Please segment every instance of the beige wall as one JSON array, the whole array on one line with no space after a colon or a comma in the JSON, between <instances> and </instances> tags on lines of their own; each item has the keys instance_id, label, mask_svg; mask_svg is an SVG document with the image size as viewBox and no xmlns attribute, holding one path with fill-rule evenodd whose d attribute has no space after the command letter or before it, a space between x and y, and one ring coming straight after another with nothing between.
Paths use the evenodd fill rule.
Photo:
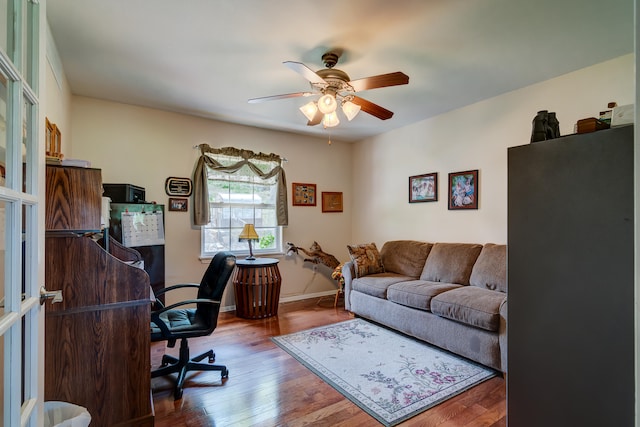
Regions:
<instances>
[{"instance_id":1,"label":"beige wall","mask_svg":"<svg viewBox=\"0 0 640 427\"><path fill-rule=\"evenodd\" d=\"M61 130L61 145L63 153L68 153L72 150L70 137L71 127L71 91L59 58L56 46L53 40L48 25L47 27L46 65L45 96L44 106L45 110L45 115L51 123L55 124Z\"/></svg>"},{"instance_id":2,"label":"beige wall","mask_svg":"<svg viewBox=\"0 0 640 427\"><path fill-rule=\"evenodd\" d=\"M168 176L190 176L198 153L192 146L204 142L217 147L232 146L266 152L275 152L289 159L285 166L289 189L292 182L316 182L319 191L344 191L345 213L322 214L320 207L290 207L290 225L285 230L283 239L308 248L315 239L328 252L343 260L348 258L346 244L374 241L380 246L387 240L410 238L431 241L506 243L507 239L507 147L529 143L532 118L540 108L558 112L562 135L572 133L577 119L594 116L611 100L622 104L633 103L634 83L634 56L628 55L459 109L389 133L353 144L334 142L330 147L326 140L224 123L167 112L81 97L72 97L70 104L72 151L62 150L70 157L90 160L93 166L102 169L104 182L129 183L146 187L147 199L167 204L163 183ZM199 259L200 232L191 226L190 214L171 212L166 213L167 283L199 281L205 266ZM315 270L301 259L279 256L283 282L281 298L285 300L331 292L336 288L326 268ZM447 173L479 168L479 209L475 211L448 211L447 206ZM408 203L408 176L439 172L439 201L430 203ZM235 303L228 291L224 304L228 307Z\"/></svg>"},{"instance_id":3,"label":"beige wall","mask_svg":"<svg viewBox=\"0 0 640 427\"><path fill-rule=\"evenodd\" d=\"M373 241L380 245L387 240L412 238L430 241L507 243L507 147L529 144L533 118L538 110L546 109L557 112L563 135L574 133L574 126L578 119L596 116L613 100L621 105L634 103L634 55L627 55L594 66L465 107L377 137L368 139L355 144L353 155L353 196L352 240L360 242ZM447 173L479 169L479 210L449 211L447 197ZM408 176L438 172L439 202L408 204Z\"/></svg>"},{"instance_id":4,"label":"beige wall","mask_svg":"<svg viewBox=\"0 0 640 427\"><path fill-rule=\"evenodd\" d=\"M199 152L193 146L204 142L214 147L232 146L257 151L276 153L288 159L285 167L289 191L293 182L315 183L318 191L340 191L344 193L345 204L343 213L322 213L320 204L315 207L289 207L289 226L284 229L284 240L307 248L316 240L326 252L332 253L340 260L348 259L347 245L351 235L351 144L335 142L328 146L327 140L230 124L183 115L82 97L73 97L71 104L73 123L71 136L73 140L73 157L91 161L92 167L101 168L104 183L128 183L145 187L147 200L166 205L168 197L163 188L167 177L190 177ZM166 283L199 282L206 266L200 260L200 230L191 226L191 207L189 213L166 212ZM281 298L289 299L301 296L335 292L336 284L330 277L331 270L325 267L314 268L299 257L278 256L283 280ZM227 294L225 305L234 305L233 298Z\"/></svg>"}]
</instances>

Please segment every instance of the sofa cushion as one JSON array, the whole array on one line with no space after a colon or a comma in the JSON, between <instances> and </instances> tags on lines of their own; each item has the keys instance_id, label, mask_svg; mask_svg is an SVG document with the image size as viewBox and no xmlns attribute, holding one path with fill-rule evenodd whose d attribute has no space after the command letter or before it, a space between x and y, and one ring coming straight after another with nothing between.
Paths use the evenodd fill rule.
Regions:
<instances>
[{"instance_id":1,"label":"sofa cushion","mask_svg":"<svg viewBox=\"0 0 640 427\"><path fill-rule=\"evenodd\" d=\"M470 278L470 285L491 290L495 290L507 293L506 278L506 245L500 245L488 243L483 246L482 250L475 263Z\"/></svg>"},{"instance_id":2,"label":"sofa cushion","mask_svg":"<svg viewBox=\"0 0 640 427\"><path fill-rule=\"evenodd\" d=\"M381 249L380 252L385 271L409 276L418 278L423 270L425 263L433 244L425 242L408 240L387 241Z\"/></svg>"},{"instance_id":3,"label":"sofa cushion","mask_svg":"<svg viewBox=\"0 0 640 427\"><path fill-rule=\"evenodd\" d=\"M431 299L439 294L462 286L463 285L444 283L432 282L417 280L411 280L390 285L387 290L387 298L389 301L414 308L430 311Z\"/></svg>"},{"instance_id":4,"label":"sofa cushion","mask_svg":"<svg viewBox=\"0 0 640 427\"><path fill-rule=\"evenodd\" d=\"M366 276L366 275L380 273L385 271L380 255L375 243L367 243L369 244L351 245L347 245L349 253L354 265L356 278Z\"/></svg>"},{"instance_id":5,"label":"sofa cushion","mask_svg":"<svg viewBox=\"0 0 640 427\"><path fill-rule=\"evenodd\" d=\"M469 285L469 280L473 266L482 249L482 245L478 244L454 243L435 243L428 256L423 270L420 279L428 281L454 283L465 285Z\"/></svg>"},{"instance_id":6,"label":"sofa cushion","mask_svg":"<svg viewBox=\"0 0 640 427\"><path fill-rule=\"evenodd\" d=\"M500 323L500 307L502 303L506 298L506 294L496 291L489 290L471 286L465 286L440 294L434 297L431 301L431 310L433 314L490 331L494 332L498 331Z\"/></svg>"},{"instance_id":7,"label":"sofa cushion","mask_svg":"<svg viewBox=\"0 0 640 427\"><path fill-rule=\"evenodd\" d=\"M388 287L396 283L412 280L413 278L406 276L393 273L387 273L385 272L366 276L355 279L352 282L351 287L353 291L357 291L375 297L385 299L387 298L387 291Z\"/></svg>"}]
</instances>

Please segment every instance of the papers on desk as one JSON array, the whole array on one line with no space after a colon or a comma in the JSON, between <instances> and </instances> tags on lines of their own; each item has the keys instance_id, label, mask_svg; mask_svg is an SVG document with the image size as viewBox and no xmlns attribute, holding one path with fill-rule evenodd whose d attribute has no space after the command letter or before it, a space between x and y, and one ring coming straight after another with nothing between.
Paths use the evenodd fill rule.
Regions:
<instances>
[{"instance_id":1,"label":"papers on desk","mask_svg":"<svg viewBox=\"0 0 640 427\"><path fill-rule=\"evenodd\" d=\"M122 242L124 246L128 247L147 246L164 244L165 242L163 223L163 215L162 211L149 213L133 212L124 212L121 214L122 234Z\"/></svg>"},{"instance_id":2,"label":"papers on desk","mask_svg":"<svg viewBox=\"0 0 640 427\"><path fill-rule=\"evenodd\" d=\"M140 269L144 270L144 260L140 260L136 261L123 261L124 263Z\"/></svg>"},{"instance_id":3,"label":"papers on desk","mask_svg":"<svg viewBox=\"0 0 640 427\"><path fill-rule=\"evenodd\" d=\"M68 166L79 167L90 168L91 166L91 162L86 160L78 159L63 158L59 163L63 166Z\"/></svg>"}]
</instances>

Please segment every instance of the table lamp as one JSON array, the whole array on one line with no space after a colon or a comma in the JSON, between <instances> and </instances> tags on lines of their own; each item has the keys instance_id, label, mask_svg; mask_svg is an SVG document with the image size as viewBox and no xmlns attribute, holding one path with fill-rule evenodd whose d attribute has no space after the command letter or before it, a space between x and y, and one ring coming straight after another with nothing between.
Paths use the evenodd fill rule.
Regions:
<instances>
[{"instance_id":1,"label":"table lamp","mask_svg":"<svg viewBox=\"0 0 640 427\"><path fill-rule=\"evenodd\" d=\"M252 250L252 241L258 241L259 237L255 229L253 224L245 224L244 227L239 236L239 241L248 241L249 247L249 256L245 260L255 260Z\"/></svg>"}]
</instances>

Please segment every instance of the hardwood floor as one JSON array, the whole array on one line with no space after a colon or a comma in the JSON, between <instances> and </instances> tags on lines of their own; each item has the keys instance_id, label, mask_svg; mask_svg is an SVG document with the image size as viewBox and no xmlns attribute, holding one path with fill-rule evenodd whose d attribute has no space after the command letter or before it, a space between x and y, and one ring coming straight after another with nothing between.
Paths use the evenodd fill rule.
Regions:
<instances>
[{"instance_id":1,"label":"hardwood floor","mask_svg":"<svg viewBox=\"0 0 640 427\"><path fill-rule=\"evenodd\" d=\"M271 341L271 337L350 319L350 314L342 308L333 309L333 298L324 298L320 302L316 299L280 304L278 316L260 320L246 320L235 317L234 312L221 313L217 328L210 337L189 340L192 357L213 347L216 354L216 363L227 365L230 377L222 384L218 372L195 372L188 375L182 400L173 400L173 384L170 379L156 378L151 381L155 411L155 426L163 427L289 426L371 426L380 425L376 420L312 373ZM402 423L401 427L506 426L506 397L505 382L502 377L496 377ZM151 348L151 361L153 368L157 367L165 350L164 343L154 343ZM174 349L166 349L167 353L176 355L179 342Z\"/></svg>"}]
</instances>

